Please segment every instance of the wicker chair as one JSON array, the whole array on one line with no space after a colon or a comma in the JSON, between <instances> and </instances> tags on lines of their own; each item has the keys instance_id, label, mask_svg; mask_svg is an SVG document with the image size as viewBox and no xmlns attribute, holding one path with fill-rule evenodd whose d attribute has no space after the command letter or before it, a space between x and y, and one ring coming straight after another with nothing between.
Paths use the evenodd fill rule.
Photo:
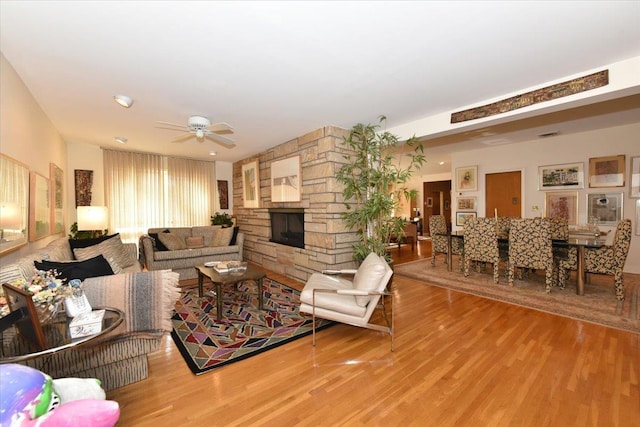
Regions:
<instances>
[{"instance_id":1,"label":"wicker chair","mask_svg":"<svg viewBox=\"0 0 640 427\"><path fill-rule=\"evenodd\" d=\"M551 234L548 221L545 221L541 218L529 218L527 219L518 219L512 221L509 235L509 252L508 275L509 286L513 286L515 269L519 267L534 269L545 269L545 274L546 292L549 293L553 284L554 269Z\"/></svg>"},{"instance_id":2,"label":"wicker chair","mask_svg":"<svg viewBox=\"0 0 640 427\"><path fill-rule=\"evenodd\" d=\"M493 263L493 270L494 282L499 284L499 265L500 259L498 246L496 221L492 218L474 218L467 220L464 224L464 274L467 278L469 274L469 268L472 261L479 263Z\"/></svg>"},{"instance_id":3,"label":"wicker chair","mask_svg":"<svg viewBox=\"0 0 640 427\"><path fill-rule=\"evenodd\" d=\"M443 215L433 215L429 217L429 231L431 236L432 248L432 257L431 264L435 267L436 257L439 254L445 254L445 263L447 262L448 244L447 228L445 218ZM453 239L451 243L452 245L452 254L461 255L463 254L463 247L460 239ZM462 263L459 264L460 271L462 271Z\"/></svg>"},{"instance_id":4,"label":"wicker chair","mask_svg":"<svg viewBox=\"0 0 640 427\"><path fill-rule=\"evenodd\" d=\"M612 246L603 247L598 249L585 249L584 264L585 272L610 275L614 275L615 291L618 300L624 300L624 284L623 269L628 253L631 240L632 222L628 219L624 219L618 223ZM570 270L577 270L577 250L574 248L570 248L568 259L561 261L559 265L559 276L560 286L564 287L566 281Z\"/></svg>"}]
</instances>

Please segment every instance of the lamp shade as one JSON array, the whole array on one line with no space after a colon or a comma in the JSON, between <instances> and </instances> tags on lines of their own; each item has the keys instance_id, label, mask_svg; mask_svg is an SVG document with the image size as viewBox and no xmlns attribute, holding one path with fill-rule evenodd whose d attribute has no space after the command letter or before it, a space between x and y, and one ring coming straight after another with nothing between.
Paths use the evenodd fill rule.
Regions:
<instances>
[{"instance_id":1,"label":"lamp shade","mask_svg":"<svg viewBox=\"0 0 640 427\"><path fill-rule=\"evenodd\" d=\"M20 209L18 203L0 202L0 230L14 230L22 228L22 221Z\"/></svg>"},{"instance_id":2,"label":"lamp shade","mask_svg":"<svg viewBox=\"0 0 640 427\"><path fill-rule=\"evenodd\" d=\"M108 228L108 211L107 207L101 206L77 206L77 223L79 231L86 231L103 230Z\"/></svg>"}]
</instances>

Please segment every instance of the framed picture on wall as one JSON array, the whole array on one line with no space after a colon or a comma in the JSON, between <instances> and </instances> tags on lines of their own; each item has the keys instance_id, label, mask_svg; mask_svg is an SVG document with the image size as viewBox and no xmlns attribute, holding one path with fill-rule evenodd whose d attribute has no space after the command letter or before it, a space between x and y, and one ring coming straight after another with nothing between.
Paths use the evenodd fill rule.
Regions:
<instances>
[{"instance_id":1,"label":"framed picture on wall","mask_svg":"<svg viewBox=\"0 0 640 427\"><path fill-rule=\"evenodd\" d=\"M242 178L243 192L244 208L259 208L259 192L260 188L259 173L259 163L257 159L252 162L242 165Z\"/></svg>"},{"instance_id":2,"label":"framed picture on wall","mask_svg":"<svg viewBox=\"0 0 640 427\"><path fill-rule=\"evenodd\" d=\"M584 163L580 162L581 163L573 163L553 165L541 166L538 169L539 182L538 185L538 190L563 190L575 188L584 188Z\"/></svg>"},{"instance_id":3,"label":"framed picture on wall","mask_svg":"<svg viewBox=\"0 0 640 427\"><path fill-rule=\"evenodd\" d=\"M50 203L51 205L51 234L64 233L65 229L64 224L64 190L63 183L64 177L62 169L50 162L50 181L52 186L50 195L51 199Z\"/></svg>"},{"instance_id":4,"label":"framed picture on wall","mask_svg":"<svg viewBox=\"0 0 640 427\"><path fill-rule=\"evenodd\" d=\"M636 230L635 235L640 236L640 199L638 200L636 200Z\"/></svg>"},{"instance_id":5,"label":"framed picture on wall","mask_svg":"<svg viewBox=\"0 0 640 427\"><path fill-rule=\"evenodd\" d=\"M587 213L589 221L592 218L596 220L599 225L616 226L623 216L623 193L593 193L588 195Z\"/></svg>"},{"instance_id":6,"label":"framed picture on wall","mask_svg":"<svg viewBox=\"0 0 640 427\"><path fill-rule=\"evenodd\" d=\"M545 198L544 217L549 218L567 218L569 225L576 225L578 216L578 191L568 191L566 192L551 192L545 193Z\"/></svg>"},{"instance_id":7,"label":"framed picture on wall","mask_svg":"<svg viewBox=\"0 0 640 427\"><path fill-rule=\"evenodd\" d=\"M640 198L640 156L635 156L631 157L630 166L631 181L630 182L630 198Z\"/></svg>"},{"instance_id":8,"label":"framed picture on wall","mask_svg":"<svg viewBox=\"0 0 640 427\"><path fill-rule=\"evenodd\" d=\"M220 209L229 209L229 205L228 186L228 181L224 180L217 180L217 183L219 198Z\"/></svg>"},{"instance_id":9,"label":"framed picture on wall","mask_svg":"<svg viewBox=\"0 0 640 427\"><path fill-rule=\"evenodd\" d=\"M477 198L475 197L460 197L456 199L457 205L457 211L475 211L476 209Z\"/></svg>"},{"instance_id":10,"label":"framed picture on wall","mask_svg":"<svg viewBox=\"0 0 640 427\"><path fill-rule=\"evenodd\" d=\"M284 160L274 161L271 165L271 196L272 202L294 202L301 201L301 160L299 155Z\"/></svg>"},{"instance_id":11,"label":"framed picture on wall","mask_svg":"<svg viewBox=\"0 0 640 427\"><path fill-rule=\"evenodd\" d=\"M464 226L464 223L469 219L478 217L476 212L456 212L456 225L459 226Z\"/></svg>"},{"instance_id":12,"label":"framed picture on wall","mask_svg":"<svg viewBox=\"0 0 640 427\"><path fill-rule=\"evenodd\" d=\"M617 155L613 156L592 158L589 161L589 188L615 187L623 187L625 184L625 155Z\"/></svg>"},{"instance_id":13,"label":"framed picture on wall","mask_svg":"<svg viewBox=\"0 0 640 427\"><path fill-rule=\"evenodd\" d=\"M30 175L29 230L29 241L36 241L50 235L51 226L50 225L51 220L50 201L50 183L49 179L42 175L32 171Z\"/></svg>"},{"instance_id":14,"label":"framed picture on wall","mask_svg":"<svg viewBox=\"0 0 640 427\"><path fill-rule=\"evenodd\" d=\"M468 166L456 168L456 191L477 191L478 187L477 165L472 166Z\"/></svg>"},{"instance_id":15,"label":"framed picture on wall","mask_svg":"<svg viewBox=\"0 0 640 427\"><path fill-rule=\"evenodd\" d=\"M2 185L0 185L0 234L3 236L0 239L0 254L11 252L27 244L28 243L29 217L29 170L27 165L7 156L0 154L0 176L2 176Z\"/></svg>"}]
</instances>

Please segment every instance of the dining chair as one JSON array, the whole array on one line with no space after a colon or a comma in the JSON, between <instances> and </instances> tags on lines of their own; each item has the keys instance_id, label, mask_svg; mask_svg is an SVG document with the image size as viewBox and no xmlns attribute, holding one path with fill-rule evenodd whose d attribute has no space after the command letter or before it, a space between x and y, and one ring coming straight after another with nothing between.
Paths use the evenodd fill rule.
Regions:
<instances>
[{"instance_id":1,"label":"dining chair","mask_svg":"<svg viewBox=\"0 0 640 427\"><path fill-rule=\"evenodd\" d=\"M543 219L548 223L552 241L553 240L567 240L569 236L568 218L552 217ZM559 263L563 260L568 259L569 253L569 247L552 246L552 250L554 266L554 284L559 284L559 278L557 277L559 270Z\"/></svg>"},{"instance_id":2,"label":"dining chair","mask_svg":"<svg viewBox=\"0 0 640 427\"><path fill-rule=\"evenodd\" d=\"M447 262L448 244L447 228L445 218L443 215L431 215L429 218L429 229L432 245L432 254L431 265L435 266L437 254L445 254L445 263ZM453 239L451 243L452 245L452 254L462 255L463 251L462 239ZM462 263L459 264L460 271L462 271Z\"/></svg>"},{"instance_id":3,"label":"dining chair","mask_svg":"<svg viewBox=\"0 0 640 427\"><path fill-rule=\"evenodd\" d=\"M545 269L545 282L546 286L545 291L549 293L553 284L554 271L553 262L552 243L549 222L545 221L541 218L528 218L512 220L509 235L509 248L508 279L510 287L514 285L515 268Z\"/></svg>"},{"instance_id":4,"label":"dining chair","mask_svg":"<svg viewBox=\"0 0 640 427\"><path fill-rule=\"evenodd\" d=\"M464 232L464 276L468 277L471 262L482 263L491 263L493 266L494 283L499 283L499 265L500 259L498 246L496 222L494 218L473 218L466 221L463 226Z\"/></svg>"},{"instance_id":5,"label":"dining chair","mask_svg":"<svg viewBox=\"0 0 640 427\"><path fill-rule=\"evenodd\" d=\"M631 240L632 224L630 219L624 219L617 224L616 231L612 245L594 249L586 248L584 256L584 270L586 274L592 273L610 275L614 275L615 293L618 300L624 300L624 282L623 269L629 250ZM576 248L570 248L568 258L560 262L558 274L560 287L564 287L569 275L569 270L577 270L577 252Z\"/></svg>"}]
</instances>

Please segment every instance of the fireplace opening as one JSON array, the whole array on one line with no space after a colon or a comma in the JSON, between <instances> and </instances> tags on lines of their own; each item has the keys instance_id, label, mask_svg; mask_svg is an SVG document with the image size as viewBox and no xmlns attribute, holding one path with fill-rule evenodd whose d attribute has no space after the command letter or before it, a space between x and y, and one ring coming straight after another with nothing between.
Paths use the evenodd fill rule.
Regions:
<instances>
[{"instance_id":1,"label":"fireplace opening","mask_svg":"<svg viewBox=\"0 0 640 427\"><path fill-rule=\"evenodd\" d=\"M270 209L271 237L270 241L281 244L300 248L304 248L304 209Z\"/></svg>"}]
</instances>

